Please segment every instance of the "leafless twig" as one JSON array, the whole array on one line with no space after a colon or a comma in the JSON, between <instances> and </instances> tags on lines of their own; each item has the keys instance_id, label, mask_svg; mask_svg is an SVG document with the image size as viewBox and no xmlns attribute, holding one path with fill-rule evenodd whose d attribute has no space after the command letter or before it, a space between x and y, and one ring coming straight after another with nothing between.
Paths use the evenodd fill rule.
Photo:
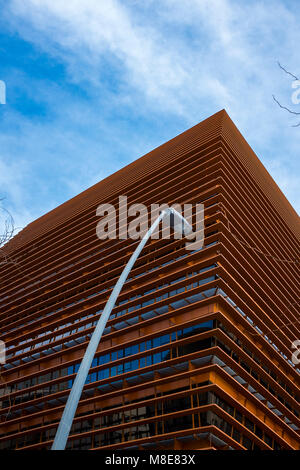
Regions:
<instances>
[{"instance_id":1,"label":"leafless twig","mask_svg":"<svg viewBox=\"0 0 300 470\"><path fill-rule=\"evenodd\" d=\"M299 78L290 72L285 69L280 63L279 60L277 63L280 68L287 74L293 77L295 80L299 80Z\"/></svg>"},{"instance_id":2,"label":"leafless twig","mask_svg":"<svg viewBox=\"0 0 300 470\"><path fill-rule=\"evenodd\" d=\"M287 111L291 114L296 115L300 115L300 112L298 112L294 111L287 107L282 105L281 104L276 98L273 94L273 99L281 109L283 109ZM291 76L295 80L299 80L299 78L295 75L287 70L286 68L281 65L279 61L277 63L280 69L284 71L286 74ZM300 120L299 123L296 124L291 126L292 127L300 127Z\"/></svg>"},{"instance_id":3,"label":"leafless twig","mask_svg":"<svg viewBox=\"0 0 300 470\"><path fill-rule=\"evenodd\" d=\"M1 206L0 207L0 218L3 218L3 227L0 233L0 248L10 240L13 236L15 230L14 221L13 217L7 209ZM0 203L4 200L2 199L4 198L0 199Z\"/></svg>"},{"instance_id":4,"label":"leafless twig","mask_svg":"<svg viewBox=\"0 0 300 470\"><path fill-rule=\"evenodd\" d=\"M0 258L0 267L9 264L13 264L19 271L20 269L17 261L10 256L6 251L5 246L13 237L15 233L20 227L15 227L14 219L10 212L4 207L3 208L2 202L5 198L0 198Z\"/></svg>"},{"instance_id":5,"label":"leafless twig","mask_svg":"<svg viewBox=\"0 0 300 470\"><path fill-rule=\"evenodd\" d=\"M2 202L5 198L0 198L0 221L1 225L0 236L0 266L9 262L10 262L8 254L5 251L4 246L13 236L15 231L15 227L14 220L10 212L4 207L3 208Z\"/></svg>"}]
</instances>

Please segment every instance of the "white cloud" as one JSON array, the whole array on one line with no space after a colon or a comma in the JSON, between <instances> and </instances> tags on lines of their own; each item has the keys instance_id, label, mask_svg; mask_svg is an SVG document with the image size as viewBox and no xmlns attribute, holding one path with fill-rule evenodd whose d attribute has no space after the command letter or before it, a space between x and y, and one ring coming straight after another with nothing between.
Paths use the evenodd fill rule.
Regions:
<instances>
[{"instance_id":1,"label":"white cloud","mask_svg":"<svg viewBox=\"0 0 300 470\"><path fill-rule=\"evenodd\" d=\"M166 89L175 89L181 86L188 77L188 73L182 63L182 58L174 51L164 50L164 46L169 47L164 37L159 32L145 26L136 25L126 9L114 0L109 0L100 3L94 0L87 0L83 2L76 0L65 2L54 0L45 1L31 0L26 4L17 0L12 2L14 15L25 15L26 20L30 19L35 28L47 37L51 36L58 47L79 55L86 62L99 64L101 54L109 54L122 64L126 79L139 88L147 95L153 98L159 98L163 96ZM81 79L77 70L77 80ZM82 74L79 66L79 74Z\"/></svg>"},{"instance_id":2,"label":"white cloud","mask_svg":"<svg viewBox=\"0 0 300 470\"><path fill-rule=\"evenodd\" d=\"M272 93L284 100L288 100L290 83L276 65L276 59L281 61L296 72L298 64L298 46L300 35L296 14L280 0L265 2L256 1L242 2L231 0L167 0L143 2L108 0L101 2L97 0L26 0L11 0L7 15L14 29L43 50L64 62L68 71L68 80L78 83L88 90L93 99L91 106L101 106L101 100L110 98L112 107L127 106L128 110L136 109L144 116L157 110L168 119L178 115L189 127L224 106L269 170L275 163L285 168L287 177L299 182L294 170L299 167L298 156L300 133L290 127L288 117L272 102ZM113 72L111 80L118 82L117 91L103 97L103 78L110 66ZM280 180L299 211L296 183L283 184ZM71 116L74 121L77 107L70 104L64 111ZM80 180L71 184L74 190L82 185ZM87 110L87 121L95 114L93 110ZM272 150L275 144L276 154ZM60 115L59 124L63 121Z\"/></svg>"},{"instance_id":3,"label":"white cloud","mask_svg":"<svg viewBox=\"0 0 300 470\"><path fill-rule=\"evenodd\" d=\"M88 79L90 69L84 70L80 63L95 67L89 78L93 83L101 82L101 62L104 56L113 61L120 67L120 75L127 84L143 93L145 99L156 100L160 107L193 119L201 102L211 100L220 108L227 104L234 115L239 114L242 122L248 118L246 109L241 113L243 106L253 109L253 100L265 113L270 104L268 99L271 95L270 78L274 73L277 46L279 55L283 47L288 47L289 40L300 38L294 17L279 2L272 2L272 7L255 2L250 5L224 0L164 0L151 4L153 10L148 11L129 9L131 2L122 3L116 0L101 2L94 0L71 0L64 2L57 0L13 0L11 5L14 16L20 16L26 24L30 24L30 31L21 25L21 31L32 39L64 56L69 65L69 70L75 80ZM192 31L194 44L190 42L179 28L186 24ZM150 13L158 19L157 24L147 18ZM278 43L277 34L283 34L282 44ZM267 47L271 49L268 54Z\"/></svg>"}]
</instances>

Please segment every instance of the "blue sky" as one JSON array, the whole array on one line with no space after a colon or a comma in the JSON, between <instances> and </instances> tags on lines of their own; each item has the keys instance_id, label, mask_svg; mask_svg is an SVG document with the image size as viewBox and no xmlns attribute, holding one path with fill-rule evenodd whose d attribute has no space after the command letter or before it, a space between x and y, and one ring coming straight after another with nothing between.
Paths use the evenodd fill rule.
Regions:
<instances>
[{"instance_id":1,"label":"blue sky","mask_svg":"<svg viewBox=\"0 0 300 470\"><path fill-rule=\"evenodd\" d=\"M13 214L17 226L21 227L142 155L224 107L296 210L300 212L300 167L299 158L300 128L291 127L298 119L281 109L272 100L272 93L284 104L299 112L300 106L292 103L292 79L278 68L277 60L295 74L300 75L299 45L300 41L299 14L296 1L170 0L122 0L0 0L0 79L6 83L7 90L6 105L0 105L0 196L5 198L5 205Z\"/></svg>"}]
</instances>

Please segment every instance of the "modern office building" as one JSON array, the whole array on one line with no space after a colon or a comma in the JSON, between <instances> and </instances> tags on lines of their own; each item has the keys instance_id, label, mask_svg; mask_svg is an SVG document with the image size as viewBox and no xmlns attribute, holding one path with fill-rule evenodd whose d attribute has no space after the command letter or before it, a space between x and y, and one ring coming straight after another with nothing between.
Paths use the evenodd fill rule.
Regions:
<instances>
[{"instance_id":1,"label":"modern office building","mask_svg":"<svg viewBox=\"0 0 300 470\"><path fill-rule=\"evenodd\" d=\"M118 299L93 362L77 411L67 445L68 449L281 449L300 449L299 420L299 366L292 361L292 343L300 338L299 307L299 286L300 232L299 217L225 112L221 111L95 185L27 226L4 247L8 262L1 267L0 284L1 293L0 336L7 346L6 364L1 367L0 426L0 449L50 449L67 397L95 324L121 271L136 247L137 241L130 239L99 240L96 235L96 207L103 202L118 206L119 195L127 195L129 204L142 203L149 207L153 203L203 203L205 207L205 235L203 249L187 250L183 239L153 239L145 246Z\"/></svg>"}]
</instances>

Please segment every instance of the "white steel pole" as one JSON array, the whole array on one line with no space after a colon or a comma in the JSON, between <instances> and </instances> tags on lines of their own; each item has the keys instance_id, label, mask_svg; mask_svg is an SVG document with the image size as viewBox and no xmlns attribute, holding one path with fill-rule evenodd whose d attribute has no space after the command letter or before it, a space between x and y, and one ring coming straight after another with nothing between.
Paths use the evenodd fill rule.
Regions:
<instances>
[{"instance_id":1,"label":"white steel pole","mask_svg":"<svg viewBox=\"0 0 300 470\"><path fill-rule=\"evenodd\" d=\"M187 227L187 231L191 232L191 227L188 223L178 212L170 208L161 212L161 213L144 236L129 260L121 274L111 294L99 319L96 326L82 360L66 404L59 424L51 450L64 450L66 445L72 424L87 376L107 322L111 312L115 305L118 296L136 260L140 254L146 243L161 221L167 215L172 215L182 222L182 228Z\"/></svg>"}]
</instances>

